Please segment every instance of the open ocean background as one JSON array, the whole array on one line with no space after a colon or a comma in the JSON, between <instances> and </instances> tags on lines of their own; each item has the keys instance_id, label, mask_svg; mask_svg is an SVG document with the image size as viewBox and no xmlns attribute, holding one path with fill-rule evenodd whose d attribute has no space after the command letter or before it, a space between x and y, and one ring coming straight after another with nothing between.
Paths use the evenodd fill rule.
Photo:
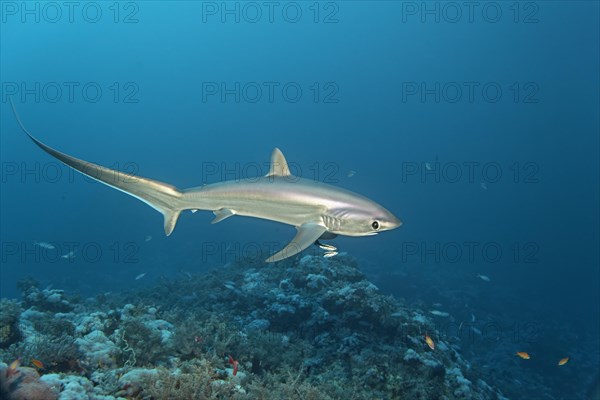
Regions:
<instances>
[{"instance_id":1,"label":"open ocean background","mask_svg":"<svg viewBox=\"0 0 600 400\"><path fill-rule=\"evenodd\" d=\"M462 3L366 2L277 3L272 15L263 3L159 2L77 4L70 23L68 9L57 2L56 10L40 2L2 2L1 49L1 160L2 164L0 297L19 298L16 282L29 275L48 286L88 296L154 285L161 276L174 277L209 270L273 244L280 248L295 235L293 228L272 222L238 217L210 226L211 212L183 213L172 236L164 237L161 215L139 201L76 174L41 151L20 132L7 99L10 95L26 127L44 143L76 157L186 188L227 179L265 174L272 149L279 146L297 173L358 192L382 204L405 222L399 229L364 238L339 237L333 244L357 258L372 282L386 292L415 304L441 303L443 309L458 318L485 320L484 346L465 346L465 357L478 360L480 367L492 365L501 353L514 358L513 349L525 349L539 356L518 373L544 375L556 398L568 398L569 387L585 387L598 372L600 360L599 189L599 2L483 2L470 13ZM33 243L54 242L57 251L47 253ZM556 369L556 360L571 354L568 368ZM74 259L59 257L74 248ZM22 12L26 3L34 14Z\"/></svg>"}]
</instances>

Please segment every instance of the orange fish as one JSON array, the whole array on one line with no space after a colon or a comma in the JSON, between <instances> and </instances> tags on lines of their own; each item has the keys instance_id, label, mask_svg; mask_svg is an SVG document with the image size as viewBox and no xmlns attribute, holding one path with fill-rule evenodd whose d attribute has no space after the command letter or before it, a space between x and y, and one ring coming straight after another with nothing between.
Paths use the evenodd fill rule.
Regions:
<instances>
[{"instance_id":1,"label":"orange fish","mask_svg":"<svg viewBox=\"0 0 600 400\"><path fill-rule=\"evenodd\" d=\"M530 355L526 352L517 352L516 355L521 358L526 360L530 359Z\"/></svg>"},{"instance_id":2,"label":"orange fish","mask_svg":"<svg viewBox=\"0 0 600 400\"><path fill-rule=\"evenodd\" d=\"M558 363L559 366L565 365L569 360L569 357L564 357L566 358L561 359Z\"/></svg>"},{"instance_id":3,"label":"orange fish","mask_svg":"<svg viewBox=\"0 0 600 400\"><path fill-rule=\"evenodd\" d=\"M20 359L18 358L12 362L8 367L6 371L6 377L8 378L19 373L18 369L20 365Z\"/></svg>"},{"instance_id":4,"label":"orange fish","mask_svg":"<svg viewBox=\"0 0 600 400\"><path fill-rule=\"evenodd\" d=\"M435 349L435 344L434 342L428 334L425 334L425 340L430 349L433 350Z\"/></svg>"},{"instance_id":5,"label":"orange fish","mask_svg":"<svg viewBox=\"0 0 600 400\"><path fill-rule=\"evenodd\" d=\"M38 369L42 369L44 368L44 364L39 360L31 358L31 364L37 368Z\"/></svg>"},{"instance_id":6,"label":"orange fish","mask_svg":"<svg viewBox=\"0 0 600 400\"><path fill-rule=\"evenodd\" d=\"M233 376L236 376L238 370L239 364L238 360L234 360L232 356L230 354L228 357L228 361L233 367Z\"/></svg>"}]
</instances>

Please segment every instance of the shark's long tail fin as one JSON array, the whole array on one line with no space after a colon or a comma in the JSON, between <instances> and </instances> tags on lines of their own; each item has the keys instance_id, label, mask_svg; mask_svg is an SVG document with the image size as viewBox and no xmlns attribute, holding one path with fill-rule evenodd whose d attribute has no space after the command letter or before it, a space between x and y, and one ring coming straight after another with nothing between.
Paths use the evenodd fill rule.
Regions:
<instances>
[{"instance_id":1,"label":"shark's long tail fin","mask_svg":"<svg viewBox=\"0 0 600 400\"><path fill-rule=\"evenodd\" d=\"M70 167L89 177L141 200L163 214L164 218L164 229L167 236L171 234L176 224L179 215L182 210L181 203L183 192L171 185L161 182L125 173L82 160L53 149L36 139L25 127L21 121L11 100L11 105L18 123L26 135L38 146L44 151Z\"/></svg>"}]
</instances>

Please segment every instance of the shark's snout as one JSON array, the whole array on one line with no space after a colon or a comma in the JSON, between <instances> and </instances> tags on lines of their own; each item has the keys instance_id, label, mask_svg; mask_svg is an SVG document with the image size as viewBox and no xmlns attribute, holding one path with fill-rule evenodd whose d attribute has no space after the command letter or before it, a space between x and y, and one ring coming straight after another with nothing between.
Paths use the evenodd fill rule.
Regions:
<instances>
[{"instance_id":1,"label":"shark's snout","mask_svg":"<svg viewBox=\"0 0 600 400\"><path fill-rule=\"evenodd\" d=\"M383 230L390 230L395 229L401 226L403 223L401 220L392 214L388 212L388 214L383 220L382 227L383 225Z\"/></svg>"},{"instance_id":2,"label":"shark's snout","mask_svg":"<svg viewBox=\"0 0 600 400\"><path fill-rule=\"evenodd\" d=\"M394 216L390 222L390 229L394 229L400 227L403 223L400 219Z\"/></svg>"}]
</instances>

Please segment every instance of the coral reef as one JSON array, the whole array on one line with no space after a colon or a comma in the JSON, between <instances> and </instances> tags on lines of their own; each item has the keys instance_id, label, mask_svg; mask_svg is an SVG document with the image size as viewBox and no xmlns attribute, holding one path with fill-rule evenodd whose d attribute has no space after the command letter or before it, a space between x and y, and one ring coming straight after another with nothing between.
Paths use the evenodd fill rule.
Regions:
<instances>
[{"instance_id":1,"label":"coral reef","mask_svg":"<svg viewBox=\"0 0 600 400\"><path fill-rule=\"evenodd\" d=\"M23 367L17 368L13 374L6 371L10 368L5 364L0 364L0 398L8 400L54 400L58 398L57 393L53 391L51 387L40 379L40 375L32 368Z\"/></svg>"},{"instance_id":2,"label":"coral reef","mask_svg":"<svg viewBox=\"0 0 600 400\"><path fill-rule=\"evenodd\" d=\"M22 310L20 306L16 301L5 299L0 299L0 348L6 348L12 344L20 340L21 336L21 333L18 326L19 316L21 314Z\"/></svg>"},{"instance_id":3,"label":"coral reef","mask_svg":"<svg viewBox=\"0 0 600 400\"><path fill-rule=\"evenodd\" d=\"M59 290L41 289L30 282L22 285L23 301L7 303L6 314L17 334L0 352L1 359L8 362L19 357L26 366L32 358L43 362L43 377L34 379L61 399L148 399L323 399L402 398L451 400L468 398L503 399L502 393L485 383L422 311L411 309L392 297L385 295L360 272L356 260L344 254L331 258L307 256L264 267L233 263L203 275L191 275L176 281L163 280L154 288L83 300L69 297ZM423 338L426 333L435 340L435 350L430 349Z\"/></svg>"}]
</instances>

